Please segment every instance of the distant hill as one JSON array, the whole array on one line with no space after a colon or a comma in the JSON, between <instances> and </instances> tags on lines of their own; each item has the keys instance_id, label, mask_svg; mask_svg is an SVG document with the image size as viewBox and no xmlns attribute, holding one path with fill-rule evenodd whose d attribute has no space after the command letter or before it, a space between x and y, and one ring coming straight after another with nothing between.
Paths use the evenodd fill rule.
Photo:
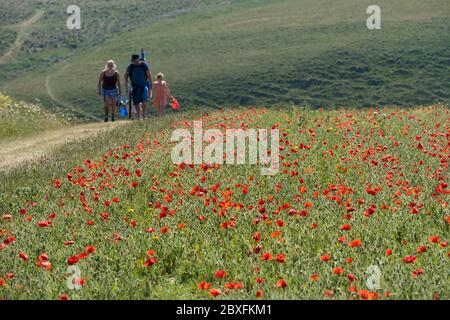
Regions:
<instances>
[{"instance_id":1,"label":"distant hill","mask_svg":"<svg viewBox=\"0 0 450 320\"><path fill-rule=\"evenodd\" d=\"M28 14L19 16L24 21L38 8L46 12L42 20L29 30L19 54L0 68L3 78L0 89L14 96L27 100L38 98L46 105L64 107L70 106L94 114L101 114L101 103L95 93L98 74L107 59L114 58L123 72L129 60L129 55L143 47L149 52L153 72L163 71L174 93L184 105L208 106L254 105L261 106L284 105L308 105L316 107L391 105L408 106L450 102L450 63L449 46L450 6L447 0L420 1L416 0L378 1L382 11L382 30L368 30L366 26L366 10L371 1L332 0L161 1L140 1L125 5L123 1L108 1L113 18L109 23L104 1L87 1L85 5L81 4L83 24L82 31L71 31L64 28L65 23L64 4L43 2L29 9ZM17 23L21 21L6 21L5 23Z\"/></svg>"}]
</instances>

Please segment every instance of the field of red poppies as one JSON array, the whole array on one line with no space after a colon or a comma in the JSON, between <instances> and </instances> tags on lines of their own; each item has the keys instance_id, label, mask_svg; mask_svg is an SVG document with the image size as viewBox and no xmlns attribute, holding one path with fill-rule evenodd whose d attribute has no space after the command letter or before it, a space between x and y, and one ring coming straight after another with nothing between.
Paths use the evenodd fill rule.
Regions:
<instances>
[{"instance_id":1,"label":"field of red poppies","mask_svg":"<svg viewBox=\"0 0 450 320\"><path fill-rule=\"evenodd\" d=\"M450 197L449 176L450 146L450 112L444 105L424 108L367 110L343 109L335 110L240 108L204 113L195 117L202 120L204 128L276 128L280 130L280 172L273 176L262 176L258 165L173 165L170 155L174 144L170 141L172 130L191 127L192 116L169 117L155 125L155 120L148 120L139 128L144 134L118 146L103 144L75 167L60 166L58 170L34 170L34 182L38 177L43 185L13 195L3 194L0 209L0 297L6 299L362 299L449 299L449 258ZM2 178L18 180L18 171ZM90 142L81 142L84 149L90 149Z\"/></svg>"}]
</instances>

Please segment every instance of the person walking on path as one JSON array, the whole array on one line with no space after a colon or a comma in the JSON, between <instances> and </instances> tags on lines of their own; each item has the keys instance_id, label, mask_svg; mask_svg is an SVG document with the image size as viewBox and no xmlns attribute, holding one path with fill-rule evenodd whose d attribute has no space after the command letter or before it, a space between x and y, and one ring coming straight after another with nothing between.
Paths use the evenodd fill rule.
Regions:
<instances>
[{"instance_id":1,"label":"person walking on path","mask_svg":"<svg viewBox=\"0 0 450 320\"><path fill-rule=\"evenodd\" d=\"M154 107L157 109L158 115L159 116L163 116L164 114L164 109L167 105L169 101L170 98L174 98L171 95L170 90L166 81L165 82L164 74L162 73L158 73L157 77L157 81L153 84L154 89L153 102Z\"/></svg>"},{"instance_id":2,"label":"person walking on path","mask_svg":"<svg viewBox=\"0 0 450 320\"><path fill-rule=\"evenodd\" d=\"M132 54L132 62L127 68L125 75L125 85L128 89L128 79L132 80L131 81L131 86L133 101L132 101L137 110L137 112L141 120L145 118L147 105L150 95L149 97L150 92L149 91L148 82L152 83L152 76L147 64L140 60L140 56L137 54ZM142 108L140 107L142 103Z\"/></svg>"},{"instance_id":3,"label":"person walking on path","mask_svg":"<svg viewBox=\"0 0 450 320\"><path fill-rule=\"evenodd\" d=\"M118 97L121 95L121 90L120 75L117 70L117 66L113 60L109 60L100 75L98 83L98 95L102 96L104 101L105 121L106 123L108 120L110 110L111 112L111 120L115 122L115 109L117 102Z\"/></svg>"}]
</instances>

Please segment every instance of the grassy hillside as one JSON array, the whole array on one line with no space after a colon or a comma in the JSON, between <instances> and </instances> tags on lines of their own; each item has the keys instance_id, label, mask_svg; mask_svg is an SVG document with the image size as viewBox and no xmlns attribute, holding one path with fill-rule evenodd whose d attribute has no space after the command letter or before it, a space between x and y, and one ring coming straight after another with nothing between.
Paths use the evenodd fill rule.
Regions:
<instances>
[{"instance_id":1,"label":"grassy hillside","mask_svg":"<svg viewBox=\"0 0 450 320\"><path fill-rule=\"evenodd\" d=\"M68 114L54 114L47 111L38 104L33 104L16 101L0 93L0 142L16 139L26 136L33 135L39 132L64 127L69 121L73 120Z\"/></svg>"},{"instance_id":2,"label":"grassy hillside","mask_svg":"<svg viewBox=\"0 0 450 320\"><path fill-rule=\"evenodd\" d=\"M231 1L217 0L135 0L131 1L115 0L77 0L45 1L25 0L19 1L5 0L0 3L0 39L4 45L0 50L5 51L14 41L12 35L19 25L38 11L43 11L44 15L27 31L27 35L16 54L5 63L0 65L0 71L3 79L10 79L29 70L43 70L57 62L77 54L81 48L87 49L103 43L107 40L124 32L131 31L140 26L147 25L163 18L172 18L187 12L212 5L217 6ZM82 30L67 30L66 25L67 15L66 11L68 6L75 4L81 8L81 16Z\"/></svg>"},{"instance_id":3,"label":"grassy hillside","mask_svg":"<svg viewBox=\"0 0 450 320\"><path fill-rule=\"evenodd\" d=\"M331 110L314 110L301 108L241 109L189 113L185 115L130 124L126 129L120 128L91 140L73 142L58 150L49 161L30 169L0 172L0 299L208 299L214 296L218 299L411 299L449 299L448 259L449 205L448 139L450 114L442 105L427 108L364 110L347 109ZM261 176L260 165L175 166L171 160L171 132L177 128L191 129L192 119L202 120L204 128L279 128L281 169L276 176ZM371 287L367 284L375 266L379 268L379 287ZM71 290L67 283L78 284L80 290ZM78 267L80 272L76 277L69 267Z\"/></svg>"},{"instance_id":4,"label":"grassy hillside","mask_svg":"<svg viewBox=\"0 0 450 320\"><path fill-rule=\"evenodd\" d=\"M229 4L185 14L174 19L165 19L110 38L107 42L77 50L73 57L23 77L1 83L0 88L23 99L38 97L48 104L70 105L95 114L101 113L101 105L95 95L95 86L99 71L107 59L114 58L119 64L121 71L125 69L130 53L144 46L150 53L153 72L164 71L175 94L184 104L217 106L242 105L276 105L347 106L396 105L403 106L441 102L448 105L450 97L448 87L450 70L449 41L450 12L448 0L421 1L400 0L394 1L379 1L382 11L382 31L369 31L366 27L366 9L371 1L329 0L253 0ZM27 90L22 89L23 82L27 82ZM54 97L49 98L49 89Z\"/></svg>"}]
</instances>

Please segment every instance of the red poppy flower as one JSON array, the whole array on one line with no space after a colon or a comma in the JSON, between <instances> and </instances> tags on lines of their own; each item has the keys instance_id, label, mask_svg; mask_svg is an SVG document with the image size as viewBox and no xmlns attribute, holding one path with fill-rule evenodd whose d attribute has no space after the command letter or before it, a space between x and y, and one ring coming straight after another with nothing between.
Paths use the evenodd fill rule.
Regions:
<instances>
[{"instance_id":1,"label":"red poppy flower","mask_svg":"<svg viewBox=\"0 0 450 320\"><path fill-rule=\"evenodd\" d=\"M96 251L96 247L94 246L89 246L85 248L85 252L89 254L91 254L95 252Z\"/></svg>"},{"instance_id":2,"label":"red poppy flower","mask_svg":"<svg viewBox=\"0 0 450 320\"><path fill-rule=\"evenodd\" d=\"M256 280L256 283L260 284L264 282L264 279L259 277L257 278L256 278L255 282Z\"/></svg>"},{"instance_id":3,"label":"red poppy flower","mask_svg":"<svg viewBox=\"0 0 450 320\"><path fill-rule=\"evenodd\" d=\"M258 298L262 298L263 296L263 292L260 288L258 291L257 289L256 296Z\"/></svg>"},{"instance_id":4,"label":"red poppy flower","mask_svg":"<svg viewBox=\"0 0 450 320\"><path fill-rule=\"evenodd\" d=\"M393 252L393 250L389 248L386 250L386 256L391 256Z\"/></svg>"},{"instance_id":5,"label":"red poppy flower","mask_svg":"<svg viewBox=\"0 0 450 320\"><path fill-rule=\"evenodd\" d=\"M434 243L438 243L440 241L440 237L438 236L431 236L427 239L429 239L429 242Z\"/></svg>"},{"instance_id":6,"label":"red poppy flower","mask_svg":"<svg viewBox=\"0 0 450 320\"><path fill-rule=\"evenodd\" d=\"M86 280L82 278L76 278L73 282L75 285L80 286L84 286L86 284Z\"/></svg>"},{"instance_id":7,"label":"red poppy flower","mask_svg":"<svg viewBox=\"0 0 450 320\"><path fill-rule=\"evenodd\" d=\"M210 295L214 297L216 297L221 294L221 291L217 289L211 289L209 292Z\"/></svg>"},{"instance_id":8,"label":"red poppy flower","mask_svg":"<svg viewBox=\"0 0 450 320\"><path fill-rule=\"evenodd\" d=\"M19 258L23 261L27 261L29 260L29 256L25 253L24 252L20 252L19 254Z\"/></svg>"},{"instance_id":9,"label":"red poppy flower","mask_svg":"<svg viewBox=\"0 0 450 320\"><path fill-rule=\"evenodd\" d=\"M281 279L276 282L276 286L279 288L284 288L288 286L287 282L283 279Z\"/></svg>"},{"instance_id":10,"label":"red poppy flower","mask_svg":"<svg viewBox=\"0 0 450 320\"><path fill-rule=\"evenodd\" d=\"M211 287L211 283L205 282L206 281L201 281L197 286L198 289L201 290L207 290Z\"/></svg>"},{"instance_id":11,"label":"red poppy flower","mask_svg":"<svg viewBox=\"0 0 450 320\"><path fill-rule=\"evenodd\" d=\"M313 207L313 203L311 202L307 202L304 204L304 208L309 208Z\"/></svg>"},{"instance_id":12,"label":"red poppy flower","mask_svg":"<svg viewBox=\"0 0 450 320\"><path fill-rule=\"evenodd\" d=\"M375 214L375 211L376 207L374 206L372 206L368 208L364 213L364 215L368 217L372 215L374 212Z\"/></svg>"},{"instance_id":13,"label":"red poppy flower","mask_svg":"<svg viewBox=\"0 0 450 320\"><path fill-rule=\"evenodd\" d=\"M272 254L268 253L263 253L261 256L261 260L265 261L269 261L273 259L273 258Z\"/></svg>"},{"instance_id":14,"label":"red poppy flower","mask_svg":"<svg viewBox=\"0 0 450 320\"><path fill-rule=\"evenodd\" d=\"M53 183L56 188L60 188L61 186L61 181L59 179L55 179L53 182Z\"/></svg>"},{"instance_id":15,"label":"red poppy flower","mask_svg":"<svg viewBox=\"0 0 450 320\"><path fill-rule=\"evenodd\" d=\"M12 243L17 240L16 237L12 236L8 237L7 239L5 239L3 243L7 246L11 244Z\"/></svg>"},{"instance_id":16,"label":"red poppy flower","mask_svg":"<svg viewBox=\"0 0 450 320\"><path fill-rule=\"evenodd\" d=\"M276 262L283 263L284 263L286 259L284 254L277 254L276 260L278 261Z\"/></svg>"},{"instance_id":17,"label":"red poppy flower","mask_svg":"<svg viewBox=\"0 0 450 320\"><path fill-rule=\"evenodd\" d=\"M259 242L261 239L261 233L259 232L255 232L253 235L253 239L257 242Z\"/></svg>"},{"instance_id":18,"label":"red poppy flower","mask_svg":"<svg viewBox=\"0 0 450 320\"><path fill-rule=\"evenodd\" d=\"M310 280L313 281L317 281L319 278L320 277L316 274L312 274L310 277Z\"/></svg>"},{"instance_id":19,"label":"red poppy flower","mask_svg":"<svg viewBox=\"0 0 450 320\"><path fill-rule=\"evenodd\" d=\"M378 298L378 294L375 292L370 292L367 290L361 290L358 292L358 296L359 296L361 300L377 300Z\"/></svg>"},{"instance_id":20,"label":"red poppy flower","mask_svg":"<svg viewBox=\"0 0 450 320\"><path fill-rule=\"evenodd\" d=\"M360 247L362 243L363 242L359 239L354 239L356 240L352 240L349 244L350 247Z\"/></svg>"},{"instance_id":21,"label":"red poppy flower","mask_svg":"<svg viewBox=\"0 0 450 320\"><path fill-rule=\"evenodd\" d=\"M277 220L276 223L278 227L284 227L285 226L285 222L281 220Z\"/></svg>"},{"instance_id":22,"label":"red poppy flower","mask_svg":"<svg viewBox=\"0 0 450 320\"><path fill-rule=\"evenodd\" d=\"M39 221L37 224L37 226L43 228L47 227L51 225L51 222L47 221Z\"/></svg>"},{"instance_id":23,"label":"red poppy flower","mask_svg":"<svg viewBox=\"0 0 450 320\"><path fill-rule=\"evenodd\" d=\"M45 254L41 254L38 258L37 266L40 267L44 268L46 271L50 271L52 269L52 265L49 261L49 259L48 255L44 253Z\"/></svg>"},{"instance_id":24,"label":"red poppy flower","mask_svg":"<svg viewBox=\"0 0 450 320\"><path fill-rule=\"evenodd\" d=\"M331 256L329 255L324 255L320 257L320 260L324 262L327 262L331 260Z\"/></svg>"},{"instance_id":25,"label":"red poppy flower","mask_svg":"<svg viewBox=\"0 0 450 320\"><path fill-rule=\"evenodd\" d=\"M154 258L150 258L143 264L147 267L151 266L155 264L156 264L157 260Z\"/></svg>"},{"instance_id":26,"label":"red poppy flower","mask_svg":"<svg viewBox=\"0 0 450 320\"><path fill-rule=\"evenodd\" d=\"M169 231L169 227L165 226L161 228L160 231L162 234L168 233Z\"/></svg>"},{"instance_id":27,"label":"red poppy flower","mask_svg":"<svg viewBox=\"0 0 450 320\"><path fill-rule=\"evenodd\" d=\"M427 245L423 245L423 246L418 247L417 252L420 253L425 253L427 251L428 247Z\"/></svg>"},{"instance_id":28,"label":"red poppy flower","mask_svg":"<svg viewBox=\"0 0 450 320\"><path fill-rule=\"evenodd\" d=\"M331 290L325 290L324 292L324 296L327 297L332 297L334 294L335 293Z\"/></svg>"},{"instance_id":29,"label":"red poppy flower","mask_svg":"<svg viewBox=\"0 0 450 320\"><path fill-rule=\"evenodd\" d=\"M334 267L332 270L333 274L338 275L339 275L343 274L344 270L342 267Z\"/></svg>"},{"instance_id":30,"label":"red poppy flower","mask_svg":"<svg viewBox=\"0 0 450 320\"><path fill-rule=\"evenodd\" d=\"M219 270L215 272L214 277L217 278L224 278L229 274L224 270Z\"/></svg>"},{"instance_id":31,"label":"red poppy flower","mask_svg":"<svg viewBox=\"0 0 450 320\"><path fill-rule=\"evenodd\" d=\"M413 256L407 256L403 258L403 262L406 263L415 263L417 259L417 257Z\"/></svg>"},{"instance_id":32,"label":"red poppy flower","mask_svg":"<svg viewBox=\"0 0 450 320\"><path fill-rule=\"evenodd\" d=\"M417 268L419 269L414 270L412 273L413 278L416 278L421 275L424 274L424 270L421 268Z\"/></svg>"},{"instance_id":33,"label":"red poppy flower","mask_svg":"<svg viewBox=\"0 0 450 320\"><path fill-rule=\"evenodd\" d=\"M226 286L224 287L231 290L232 289L242 289L243 287L244 286L240 283L231 282L227 282L224 286Z\"/></svg>"},{"instance_id":34,"label":"red poppy flower","mask_svg":"<svg viewBox=\"0 0 450 320\"><path fill-rule=\"evenodd\" d=\"M69 298L67 294L65 293L64 293L60 295L59 299L63 301L65 301L69 300Z\"/></svg>"},{"instance_id":35,"label":"red poppy flower","mask_svg":"<svg viewBox=\"0 0 450 320\"><path fill-rule=\"evenodd\" d=\"M78 256L72 256L68 258L67 262L69 265L73 265L79 262L79 260L80 260Z\"/></svg>"}]
</instances>

